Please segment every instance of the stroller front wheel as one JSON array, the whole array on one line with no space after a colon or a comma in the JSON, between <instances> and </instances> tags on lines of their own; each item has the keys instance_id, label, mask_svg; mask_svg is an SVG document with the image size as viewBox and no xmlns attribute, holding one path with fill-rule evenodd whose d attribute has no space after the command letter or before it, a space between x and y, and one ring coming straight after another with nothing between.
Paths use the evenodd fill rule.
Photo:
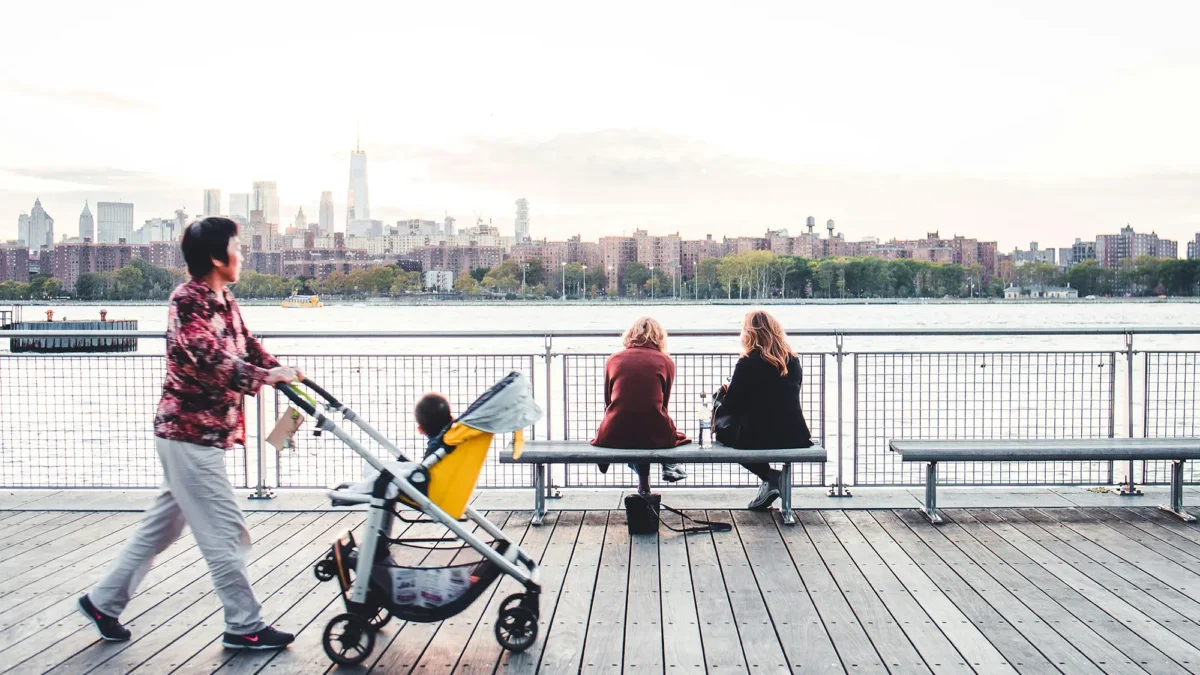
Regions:
<instances>
[{"instance_id":1,"label":"stroller front wheel","mask_svg":"<svg viewBox=\"0 0 1200 675\"><path fill-rule=\"evenodd\" d=\"M314 568L314 574L319 581L324 582L331 580L336 576L336 563L328 557L318 562Z\"/></svg>"},{"instance_id":2,"label":"stroller front wheel","mask_svg":"<svg viewBox=\"0 0 1200 675\"><path fill-rule=\"evenodd\" d=\"M350 613L344 613L333 618L326 627L323 636L323 647L328 657L337 664L347 666L359 665L369 656L374 646L375 634L369 622L361 616Z\"/></svg>"},{"instance_id":3,"label":"stroller front wheel","mask_svg":"<svg viewBox=\"0 0 1200 675\"><path fill-rule=\"evenodd\" d=\"M505 650L515 653L523 652L535 643L538 631L538 617L530 610L520 606L514 606L501 610L495 628L495 634L499 643Z\"/></svg>"},{"instance_id":4,"label":"stroller front wheel","mask_svg":"<svg viewBox=\"0 0 1200 675\"><path fill-rule=\"evenodd\" d=\"M392 617L392 615L389 609L385 607L379 607L374 617L369 622L372 629L379 630L385 626L389 622Z\"/></svg>"}]
</instances>

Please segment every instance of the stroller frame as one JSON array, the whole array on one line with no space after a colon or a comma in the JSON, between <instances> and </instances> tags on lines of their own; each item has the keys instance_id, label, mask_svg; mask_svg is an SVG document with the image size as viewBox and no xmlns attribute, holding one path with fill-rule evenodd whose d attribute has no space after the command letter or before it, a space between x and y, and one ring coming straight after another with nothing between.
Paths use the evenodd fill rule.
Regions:
<instances>
[{"instance_id":1,"label":"stroller frame","mask_svg":"<svg viewBox=\"0 0 1200 675\"><path fill-rule=\"evenodd\" d=\"M532 613L534 634L527 644L507 645L500 634L501 622L497 622L497 636L503 646L511 651L522 651L535 641L541 587L538 563L498 527L468 504L463 511L464 521L475 524L496 541L506 542L503 553L468 529L466 524L445 511L428 497L424 488L429 484L429 471L451 452L444 446L426 456L408 476L396 475L375 455L291 386L280 383L275 388L315 421L314 435L328 432L352 449L379 473L370 495L353 493L342 490L328 490L330 498L345 503L368 504L368 513L349 591L343 593L347 611L369 623L379 610L370 603L372 572L381 538L390 539L395 516L392 508L401 503L422 513L433 521L445 527L464 543L493 564L501 572L521 583L525 591L519 602L519 608ZM344 420L353 424L402 462L410 462L398 447L356 413L308 378L299 381L322 398L325 412L340 414ZM501 621L505 612L517 607L509 598L501 606ZM389 500L387 492L392 484L400 493ZM327 651L334 660L348 665L355 662L336 659L327 644ZM327 578L318 562L317 575L323 580ZM326 631L327 637L334 623L346 614L332 620ZM358 663L371 652L368 646Z\"/></svg>"}]
</instances>

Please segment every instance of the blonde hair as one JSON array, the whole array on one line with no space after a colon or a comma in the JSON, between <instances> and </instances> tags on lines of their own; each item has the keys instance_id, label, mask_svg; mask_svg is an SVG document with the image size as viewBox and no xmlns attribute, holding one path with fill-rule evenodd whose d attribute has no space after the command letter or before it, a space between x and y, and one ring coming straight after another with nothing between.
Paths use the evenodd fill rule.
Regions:
<instances>
[{"instance_id":1,"label":"blonde hair","mask_svg":"<svg viewBox=\"0 0 1200 675\"><path fill-rule=\"evenodd\" d=\"M748 312L744 321L741 338L745 355L758 349L765 360L779 370L781 375L788 375L787 366L789 359L793 354L781 325L775 317L762 310Z\"/></svg>"},{"instance_id":2,"label":"blonde hair","mask_svg":"<svg viewBox=\"0 0 1200 675\"><path fill-rule=\"evenodd\" d=\"M667 333L661 324L651 317L641 317L635 321L623 336L623 344L625 348L636 347L651 347L665 353L666 349Z\"/></svg>"}]
</instances>

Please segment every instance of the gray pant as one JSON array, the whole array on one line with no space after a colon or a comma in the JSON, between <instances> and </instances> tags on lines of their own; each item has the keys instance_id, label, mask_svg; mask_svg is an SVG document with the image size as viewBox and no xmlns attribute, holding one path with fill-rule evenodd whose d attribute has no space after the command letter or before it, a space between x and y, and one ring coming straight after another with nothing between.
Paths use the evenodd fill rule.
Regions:
<instances>
[{"instance_id":1,"label":"gray pant","mask_svg":"<svg viewBox=\"0 0 1200 675\"><path fill-rule=\"evenodd\" d=\"M118 618L151 566L155 556L168 548L181 534L185 525L189 525L208 565L215 589L224 606L226 631L238 635L252 634L266 626L261 617L261 607L252 589L245 562L251 546L251 539L225 470L223 449L155 438L156 447L164 472L162 491L151 508L146 511L137 530L106 575L89 593L90 600L103 613Z\"/></svg>"}]
</instances>

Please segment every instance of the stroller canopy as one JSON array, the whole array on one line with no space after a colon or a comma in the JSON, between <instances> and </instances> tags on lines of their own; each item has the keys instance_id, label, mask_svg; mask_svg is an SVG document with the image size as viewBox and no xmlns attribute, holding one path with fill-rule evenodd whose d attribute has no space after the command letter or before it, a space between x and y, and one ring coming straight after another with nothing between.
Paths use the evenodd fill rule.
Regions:
<instances>
[{"instance_id":1,"label":"stroller canopy","mask_svg":"<svg viewBox=\"0 0 1200 675\"><path fill-rule=\"evenodd\" d=\"M543 412L532 396L528 379L521 373L513 371L473 402L455 421L455 425L462 425L480 431L493 434L515 432L529 426L541 418Z\"/></svg>"}]
</instances>

